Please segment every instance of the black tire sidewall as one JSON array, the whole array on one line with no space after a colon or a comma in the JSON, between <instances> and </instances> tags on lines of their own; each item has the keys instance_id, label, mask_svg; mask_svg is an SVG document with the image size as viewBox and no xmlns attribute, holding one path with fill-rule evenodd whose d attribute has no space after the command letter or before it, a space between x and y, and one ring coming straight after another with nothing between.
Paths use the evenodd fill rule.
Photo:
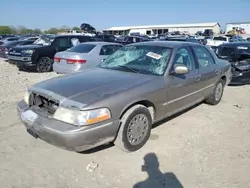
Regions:
<instances>
[{"instance_id":1,"label":"black tire sidewall","mask_svg":"<svg viewBox=\"0 0 250 188\"><path fill-rule=\"evenodd\" d=\"M124 147L129 151L135 151L139 149L145 145L145 144L148 140L150 136L152 125L152 119L151 115L149 111L146 107L141 107L136 109L126 118L124 125L123 134L122 138L123 138ZM148 121L148 130L144 139L140 144L136 145L131 145L128 140L127 135L128 126L132 119L139 114L143 114L147 117Z\"/></svg>"},{"instance_id":2,"label":"black tire sidewall","mask_svg":"<svg viewBox=\"0 0 250 188\"><path fill-rule=\"evenodd\" d=\"M52 70L53 63L51 59L48 57L42 57L38 60L37 65L37 72L48 72ZM49 59L51 63L50 66L50 70L48 71L44 71L40 69L40 61L43 59Z\"/></svg>"}]
</instances>

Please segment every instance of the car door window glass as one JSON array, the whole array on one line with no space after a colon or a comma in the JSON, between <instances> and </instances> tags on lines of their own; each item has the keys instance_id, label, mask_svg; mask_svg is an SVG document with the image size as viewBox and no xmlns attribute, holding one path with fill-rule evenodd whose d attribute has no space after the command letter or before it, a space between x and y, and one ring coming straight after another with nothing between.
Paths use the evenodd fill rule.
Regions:
<instances>
[{"instance_id":1,"label":"car door window glass","mask_svg":"<svg viewBox=\"0 0 250 188\"><path fill-rule=\"evenodd\" d=\"M195 64L191 54L187 48L182 48L178 49L175 55L174 61L173 65L178 64L183 64L187 66L189 70L194 70L195 68Z\"/></svg>"},{"instance_id":2,"label":"car door window glass","mask_svg":"<svg viewBox=\"0 0 250 188\"><path fill-rule=\"evenodd\" d=\"M71 46L70 42L69 42L68 38L58 38L54 40L54 46L59 47L67 47Z\"/></svg>"},{"instance_id":3,"label":"car door window glass","mask_svg":"<svg viewBox=\"0 0 250 188\"><path fill-rule=\"evenodd\" d=\"M109 55L113 54L116 50L116 49L114 45L107 45L105 46L104 46L101 48L100 55Z\"/></svg>"},{"instance_id":4,"label":"car door window glass","mask_svg":"<svg viewBox=\"0 0 250 188\"><path fill-rule=\"evenodd\" d=\"M213 58L211 54L208 51L208 50L203 47L199 46L194 46L196 47L193 47L194 52L197 58L198 63L200 68L205 67L211 66L211 65L215 63Z\"/></svg>"}]
</instances>

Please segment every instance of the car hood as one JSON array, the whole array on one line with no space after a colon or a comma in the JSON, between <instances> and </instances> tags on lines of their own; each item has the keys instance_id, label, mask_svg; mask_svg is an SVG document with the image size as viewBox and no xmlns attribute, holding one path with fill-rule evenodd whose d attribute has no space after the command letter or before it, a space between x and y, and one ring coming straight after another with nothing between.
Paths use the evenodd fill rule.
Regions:
<instances>
[{"instance_id":1,"label":"car hood","mask_svg":"<svg viewBox=\"0 0 250 188\"><path fill-rule=\"evenodd\" d=\"M145 75L137 73L125 72L121 71L104 69L100 68L94 68L82 72L55 78L41 82L33 86L30 90L39 94L43 95L47 95L46 97L53 97L59 100L60 104L64 106L67 104L67 107L72 104L76 102L82 105L75 105L80 109L87 105L100 100L111 96L118 93L123 92L131 88L133 88L159 77L157 76L149 75Z\"/></svg>"}]
</instances>

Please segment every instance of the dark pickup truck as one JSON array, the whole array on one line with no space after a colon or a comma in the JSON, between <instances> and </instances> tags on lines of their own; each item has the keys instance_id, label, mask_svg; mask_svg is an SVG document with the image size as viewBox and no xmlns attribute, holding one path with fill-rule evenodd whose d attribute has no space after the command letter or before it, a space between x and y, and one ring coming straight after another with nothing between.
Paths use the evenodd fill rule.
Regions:
<instances>
[{"instance_id":1,"label":"dark pickup truck","mask_svg":"<svg viewBox=\"0 0 250 188\"><path fill-rule=\"evenodd\" d=\"M57 36L50 45L35 45L17 46L13 48L10 49L8 55L8 61L13 64L17 65L19 69L34 70L40 72L47 72L52 71L53 66L53 60L54 56L57 52L64 51L79 43L93 41L97 40L96 39L96 38L88 36L80 35L64 35L60 36Z\"/></svg>"}]
</instances>

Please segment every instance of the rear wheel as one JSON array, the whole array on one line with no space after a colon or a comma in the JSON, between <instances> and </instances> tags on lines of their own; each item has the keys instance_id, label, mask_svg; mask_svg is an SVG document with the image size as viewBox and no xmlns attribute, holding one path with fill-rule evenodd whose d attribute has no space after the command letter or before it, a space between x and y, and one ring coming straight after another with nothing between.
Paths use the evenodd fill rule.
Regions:
<instances>
[{"instance_id":1,"label":"rear wheel","mask_svg":"<svg viewBox=\"0 0 250 188\"><path fill-rule=\"evenodd\" d=\"M151 131L152 124L152 120L151 115L149 111L145 106L141 105L136 105L132 107L123 115L123 116L121 120L122 123L121 123L119 131L116 139L114 143L117 146L121 149L127 152L130 152L138 150L146 143L149 138Z\"/></svg>"},{"instance_id":2,"label":"rear wheel","mask_svg":"<svg viewBox=\"0 0 250 188\"><path fill-rule=\"evenodd\" d=\"M223 95L224 89L224 82L221 78L221 80L219 80L216 84L212 94L205 100L206 103L212 105L216 105L220 102Z\"/></svg>"},{"instance_id":3,"label":"rear wheel","mask_svg":"<svg viewBox=\"0 0 250 188\"><path fill-rule=\"evenodd\" d=\"M40 72L47 72L52 71L52 67L53 61L48 57L42 57L38 60L37 65L37 71Z\"/></svg>"}]
</instances>

